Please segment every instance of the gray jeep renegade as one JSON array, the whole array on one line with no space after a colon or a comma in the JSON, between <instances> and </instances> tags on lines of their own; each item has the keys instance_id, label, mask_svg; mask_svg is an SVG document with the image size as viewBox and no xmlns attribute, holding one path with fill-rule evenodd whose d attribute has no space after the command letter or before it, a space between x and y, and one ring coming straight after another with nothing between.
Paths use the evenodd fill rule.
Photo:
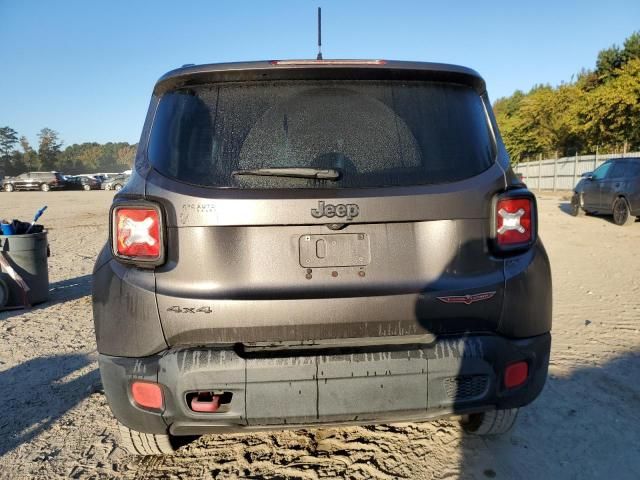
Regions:
<instances>
[{"instance_id":1,"label":"gray jeep renegade","mask_svg":"<svg viewBox=\"0 0 640 480\"><path fill-rule=\"evenodd\" d=\"M511 428L519 408L533 401L544 387L549 359L552 299L549 261L537 232L536 199L513 173L498 131L482 78L473 70L452 65L374 60L309 60L187 66L167 73L155 85L130 181L115 197L110 213L110 238L96 262L93 281L93 309L101 375L108 402L121 427L123 447L135 455L166 454L199 434L316 426L426 420L455 414L469 433L500 434Z\"/></svg>"}]
</instances>

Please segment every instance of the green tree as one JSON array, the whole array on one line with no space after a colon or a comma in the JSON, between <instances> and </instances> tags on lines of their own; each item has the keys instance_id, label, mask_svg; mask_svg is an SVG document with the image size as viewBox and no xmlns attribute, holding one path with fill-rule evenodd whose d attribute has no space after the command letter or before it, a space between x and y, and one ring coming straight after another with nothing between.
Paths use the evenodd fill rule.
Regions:
<instances>
[{"instance_id":1,"label":"green tree","mask_svg":"<svg viewBox=\"0 0 640 480\"><path fill-rule=\"evenodd\" d=\"M507 148L514 160L520 160L542 154L547 156L568 153L568 150L577 150L581 142L573 128L575 112L573 106L581 95L581 91L574 85L568 84L555 88L544 86L536 86L526 95L521 92L516 92L513 96L506 99L500 99L495 105L496 116Z\"/></svg>"},{"instance_id":2,"label":"green tree","mask_svg":"<svg viewBox=\"0 0 640 480\"><path fill-rule=\"evenodd\" d=\"M577 129L587 141L588 146L593 150L597 146L609 150L619 150L621 146L625 144L636 147L640 147L640 59L632 59L621 68L615 71L615 75L613 79L588 93L578 107L579 115L579 125Z\"/></svg>"},{"instance_id":3,"label":"green tree","mask_svg":"<svg viewBox=\"0 0 640 480\"><path fill-rule=\"evenodd\" d=\"M554 87L539 84L526 94L518 90L510 97L498 99L494 104L494 111L507 149L514 160L518 161L540 155L571 155L577 152L610 151L620 151L625 144L629 149L640 148L640 33L634 33L624 41L623 48L614 46L599 52L595 70L581 70L574 81Z\"/></svg>"},{"instance_id":4,"label":"green tree","mask_svg":"<svg viewBox=\"0 0 640 480\"><path fill-rule=\"evenodd\" d=\"M117 153L118 167L124 167L130 168L133 164L135 157L137 146L126 144L118 147Z\"/></svg>"},{"instance_id":5,"label":"green tree","mask_svg":"<svg viewBox=\"0 0 640 480\"><path fill-rule=\"evenodd\" d=\"M137 147L136 145L131 145L125 142L114 143L110 142L104 145L93 142L91 143L73 144L64 149L59 157L58 164L58 169L64 172L72 174L85 173L95 173L103 171L121 171L131 167Z\"/></svg>"},{"instance_id":6,"label":"green tree","mask_svg":"<svg viewBox=\"0 0 640 480\"><path fill-rule=\"evenodd\" d=\"M22 162L24 166L24 170L33 170L38 168L40 164L37 153L35 151L31 146L28 140L25 136L21 136L19 141L23 152L22 158ZM19 172L22 173L22 171Z\"/></svg>"},{"instance_id":7,"label":"green tree","mask_svg":"<svg viewBox=\"0 0 640 480\"><path fill-rule=\"evenodd\" d=\"M38 156L40 160L40 167L46 170L56 170L61 151L62 143L59 139L59 134L54 130L45 127L38 133L39 143Z\"/></svg>"},{"instance_id":8,"label":"green tree","mask_svg":"<svg viewBox=\"0 0 640 480\"><path fill-rule=\"evenodd\" d=\"M10 169L10 160L13 153L18 142L17 132L13 129L7 126L0 128L0 175Z\"/></svg>"},{"instance_id":9,"label":"green tree","mask_svg":"<svg viewBox=\"0 0 640 480\"><path fill-rule=\"evenodd\" d=\"M624 64L625 58L623 51L617 46L615 45L607 49L601 50L598 54L596 65L596 72L600 80L605 80L612 75L614 71L620 68Z\"/></svg>"},{"instance_id":10,"label":"green tree","mask_svg":"<svg viewBox=\"0 0 640 480\"><path fill-rule=\"evenodd\" d=\"M640 32L635 32L624 41L623 48L623 54L626 62L631 60L640 58Z\"/></svg>"},{"instance_id":11,"label":"green tree","mask_svg":"<svg viewBox=\"0 0 640 480\"><path fill-rule=\"evenodd\" d=\"M10 156L18 142L18 133L13 129L7 126L0 128L0 157L3 158Z\"/></svg>"},{"instance_id":12,"label":"green tree","mask_svg":"<svg viewBox=\"0 0 640 480\"><path fill-rule=\"evenodd\" d=\"M635 32L623 42L623 48L619 48L616 44L599 52L596 64L596 72L600 80L605 82L619 73L620 69L628 62L634 59L640 58L640 32Z\"/></svg>"}]
</instances>

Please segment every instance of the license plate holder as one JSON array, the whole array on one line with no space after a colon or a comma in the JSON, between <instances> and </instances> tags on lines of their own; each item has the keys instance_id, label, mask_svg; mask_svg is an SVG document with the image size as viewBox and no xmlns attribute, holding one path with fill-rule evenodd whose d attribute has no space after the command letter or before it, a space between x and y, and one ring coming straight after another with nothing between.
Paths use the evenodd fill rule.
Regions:
<instances>
[{"instance_id":1,"label":"license plate holder","mask_svg":"<svg viewBox=\"0 0 640 480\"><path fill-rule=\"evenodd\" d=\"M347 233L349 234L304 235L299 238L300 266L308 268L365 266L371 262L370 243L370 239L369 235L362 233Z\"/></svg>"}]
</instances>

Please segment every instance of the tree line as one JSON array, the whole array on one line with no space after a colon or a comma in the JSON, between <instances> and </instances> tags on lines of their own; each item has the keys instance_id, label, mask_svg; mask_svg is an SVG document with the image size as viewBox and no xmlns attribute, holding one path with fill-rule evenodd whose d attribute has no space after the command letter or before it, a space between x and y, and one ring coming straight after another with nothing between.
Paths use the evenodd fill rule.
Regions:
<instances>
[{"instance_id":1,"label":"tree line","mask_svg":"<svg viewBox=\"0 0 640 480\"><path fill-rule=\"evenodd\" d=\"M577 153L612 153L640 149L640 33L636 32L626 39L622 47L615 45L599 52L594 70L582 70L570 82L554 87L547 85L536 85L527 93L518 90L511 96L498 99L493 106L502 136L513 161L525 161L541 155L545 158L573 155Z\"/></svg>"},{"instance_id":2,"label":"tree line","mask_svg":"<svg viewBox=\"0 0 640 480\"><path fill-rule=\"evenodd\" d=\"M57 132L49 128L42 128L38 134L38 144L37 149L33 148L25 136L19 136L17 131L10 127L0 127L0 175L11 176L30 171L58 171L69 174L108 172L118 172L131 168L136 153L137 145L132 145L126 142L109 142L105 144L90 142L70 145L63 149L63 143Z\"/></svg>"}]
</instances>

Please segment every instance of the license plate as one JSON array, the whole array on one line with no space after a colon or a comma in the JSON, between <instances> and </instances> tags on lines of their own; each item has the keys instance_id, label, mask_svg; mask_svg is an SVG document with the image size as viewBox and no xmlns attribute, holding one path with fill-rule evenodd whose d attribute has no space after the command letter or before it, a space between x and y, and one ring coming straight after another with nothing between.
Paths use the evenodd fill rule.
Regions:
<instances>
[{"instance_id":1,"label":"license plate","mask_svg":"<svg viewBox=\"0 0 640 480\"><path fill-rule=\"evenodd\" d=\"M301 267L335 267L358 266L368 265L371 261L370 248L370 240L368 235L363 233L348 234L306 235L299 238L300 261Z\"/></svg>"}]
</instances>

